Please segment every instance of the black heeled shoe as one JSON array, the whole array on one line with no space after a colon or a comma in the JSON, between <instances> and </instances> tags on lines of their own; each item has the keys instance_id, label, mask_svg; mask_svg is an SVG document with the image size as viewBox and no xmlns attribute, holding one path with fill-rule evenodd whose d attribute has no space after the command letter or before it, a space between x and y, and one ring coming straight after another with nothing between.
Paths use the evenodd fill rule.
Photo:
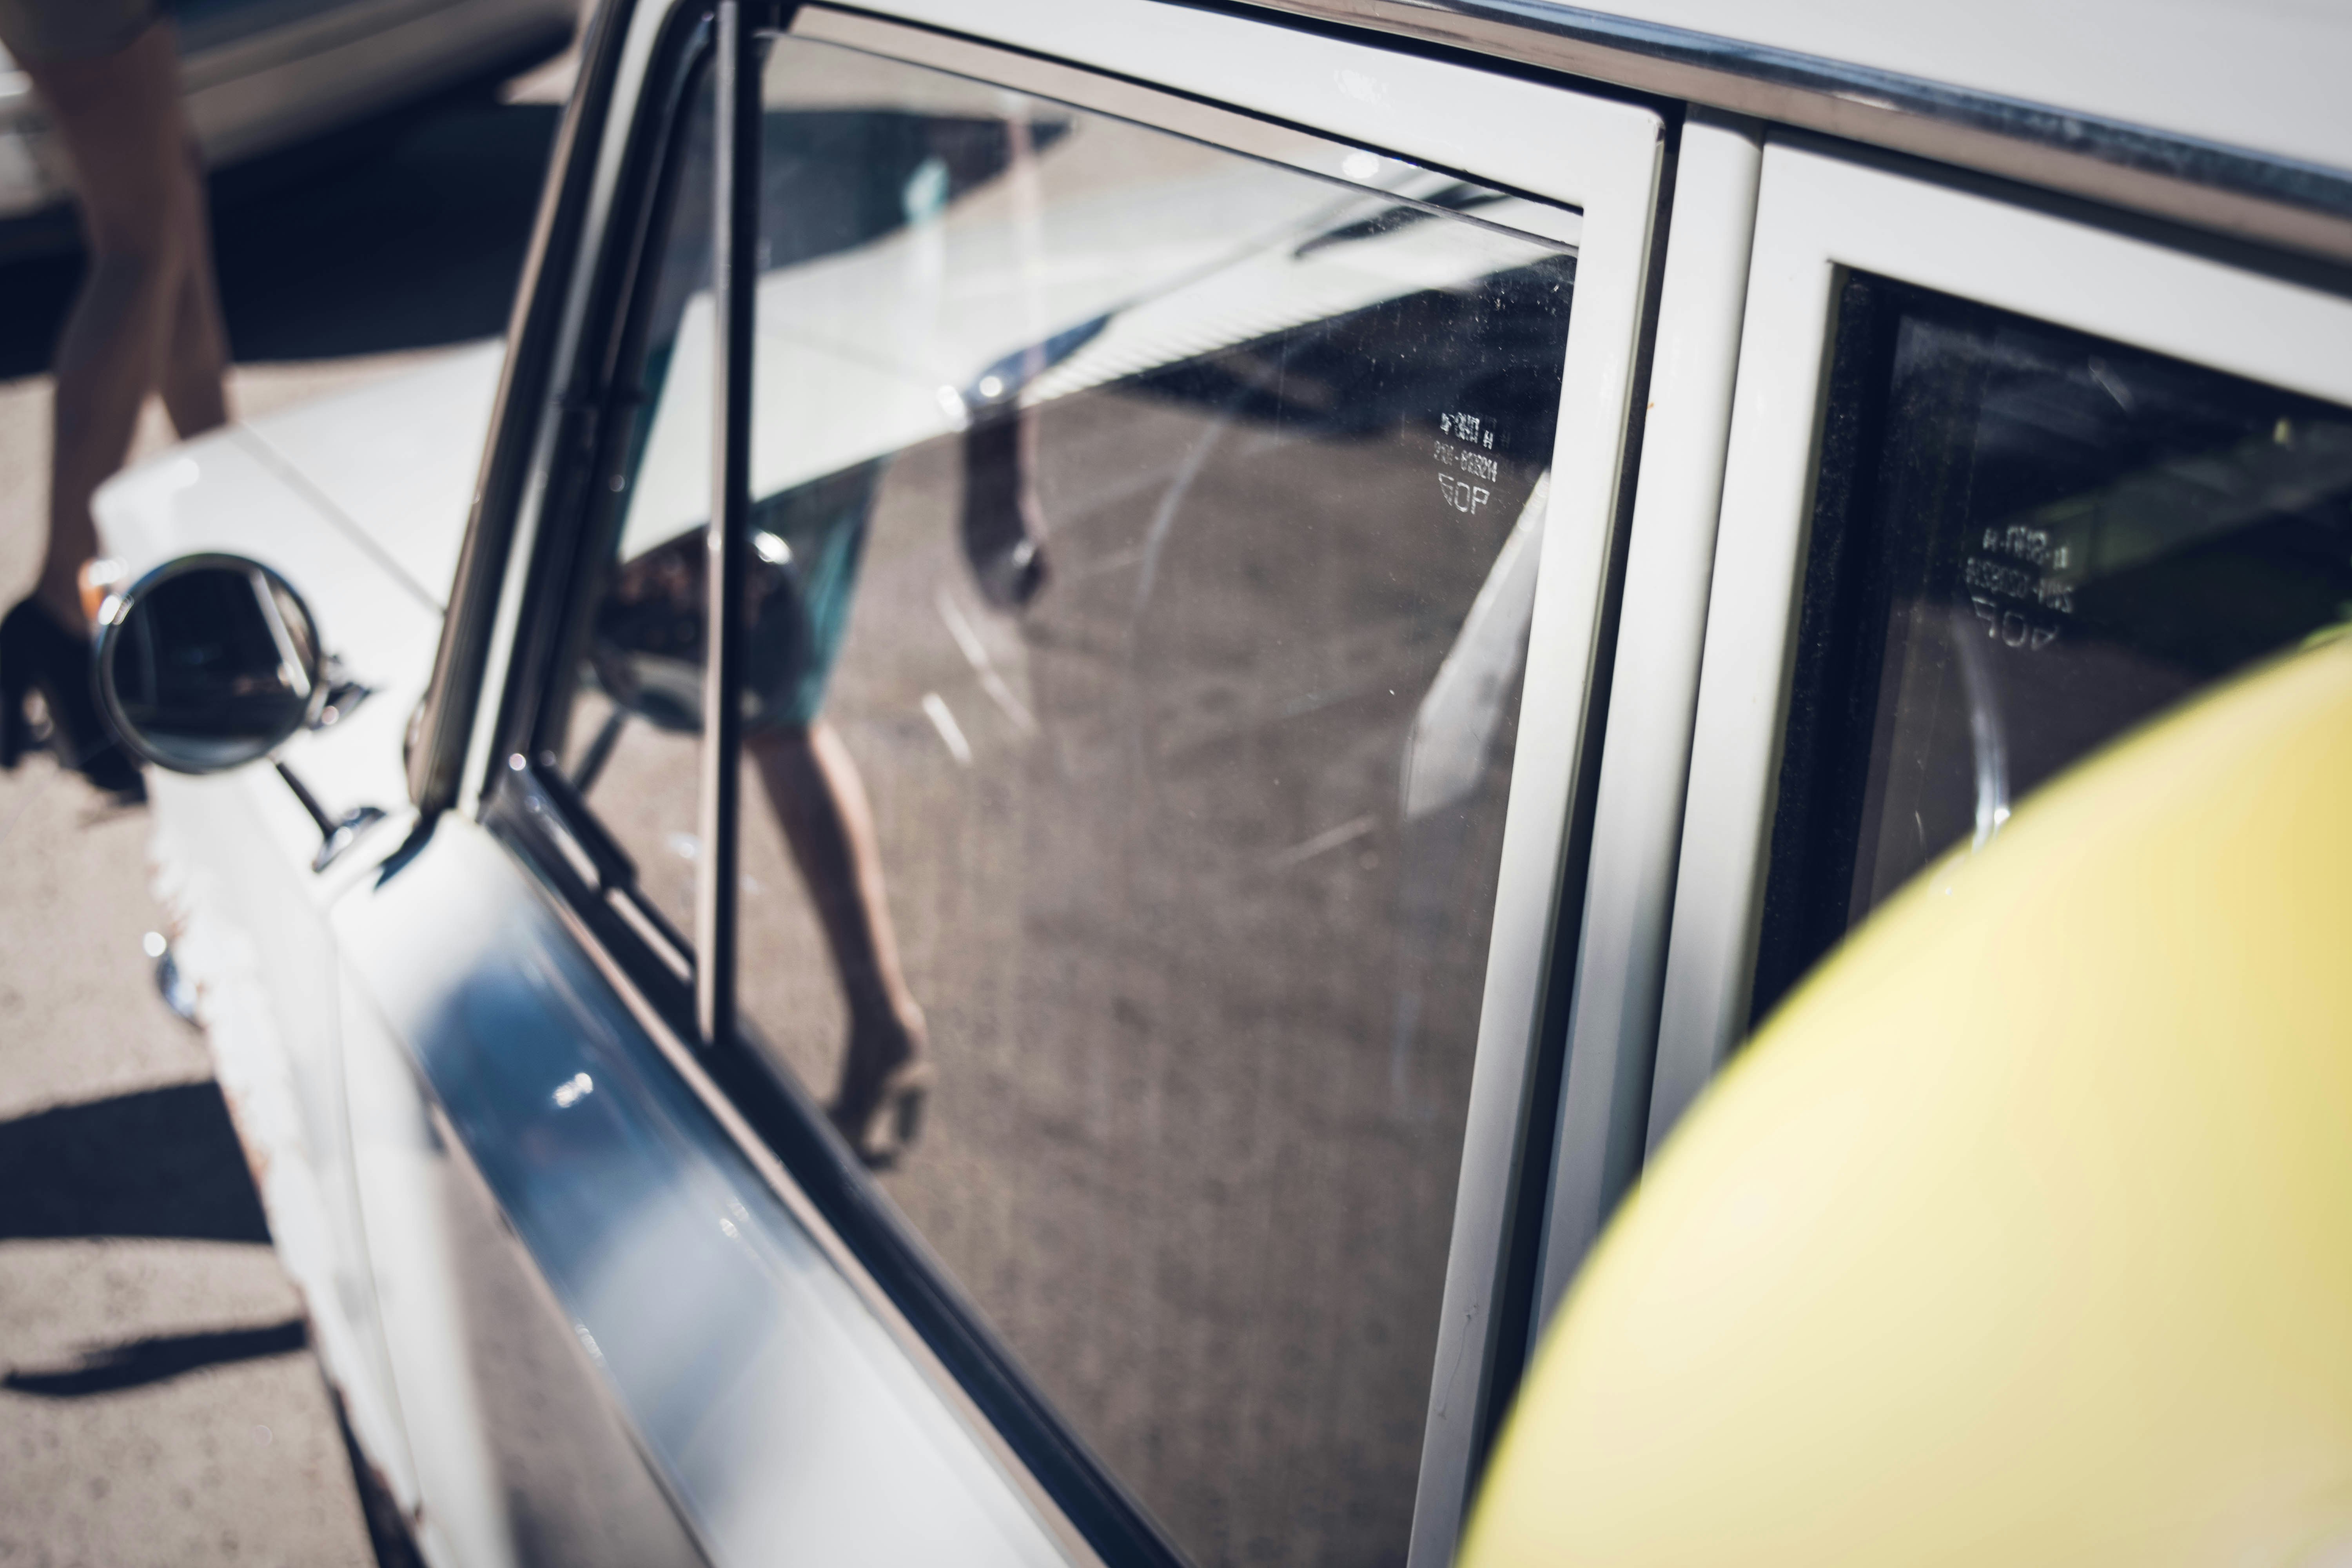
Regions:
<instances>
[{"instance_id":1,"label":"black heeled shoe","mask_svg":"<svg viewBox=\"0 0 2352 1568\"><path fill-rule=\"evenodd\" d=\"M0 769L13 770L24 752L37 744L26 709L26 699L37 689L42 695L52 730L48 742L62 765L80 773L94 786L131 803L145 799L143 783L137 769L102 722L94 693L91 653L87 639L63 627L32 597L19 602L0 621Z\"/></svg>"},{"instance_id":2,"label":"black heeled shoe","mask_svg":"<svg viewBox=\"0 0 2352 1568\"><path fill-rule=\"evenodd\" d=\"M934 1070L928 1058L926 1027L900 1028L896 1055L885 1056L855 1032L843 1069L841 1085L827 1113L866 1166L878 1171L892 1169L919 1137L923 1114L935 1081Z\"/></svg>"}]
</instances>

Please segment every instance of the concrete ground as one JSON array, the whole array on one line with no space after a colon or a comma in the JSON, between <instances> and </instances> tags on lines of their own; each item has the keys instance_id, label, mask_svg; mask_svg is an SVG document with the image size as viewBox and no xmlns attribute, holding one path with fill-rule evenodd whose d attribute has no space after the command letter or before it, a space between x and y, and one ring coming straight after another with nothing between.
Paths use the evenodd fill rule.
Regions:
<instances>
[{"instance_id":1,"label":"concrete ground","mask_svg":"<svg viewBox=\"0 0 2352 1568\"><path fill-rule=\"evenodd\" d=\"M161 921L145 880L146 812L114 808L41 754L0 778L0 1564L366 1563L373 1559L331 1398L308 1345L300 1300L276 1261L200 1038L158 1000L142 938ZM571 63L565 58L509 87L501 102L447 106L357 162L222 208L215 216L223 295L236 360L231 399L247 416L402 371L503 326ZM42 370L79 274L79 259L60 257L0 267L0 605L16 602L36 574L46 506L50 384ZM152 406L136 450L153 451L172 435Z\"/></svg>"}]
</instances>

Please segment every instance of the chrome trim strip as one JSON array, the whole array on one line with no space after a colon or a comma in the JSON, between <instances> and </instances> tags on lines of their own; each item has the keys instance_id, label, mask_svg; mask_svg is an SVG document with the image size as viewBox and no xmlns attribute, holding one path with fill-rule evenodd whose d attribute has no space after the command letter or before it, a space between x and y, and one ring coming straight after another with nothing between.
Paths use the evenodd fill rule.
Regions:
<instances>
[{"instance_id":1,"label":"chrome trim strip","mask_svg":"<svg viewBox=\"0 0 2352 1568\"><path fill-rule=\"evenodd\" d=\"M708 631L699 763L699 828L703 844L696 886L696 1014L703 1044L730 1039L735 1033L735 985L742 710L735 696L744 675L744 598L749 560L751 374L757 293L761 119L760 56L742 0L719 0L716 13L714 175L712 248L714 320L721 338L713 363L710 522L707 526Z\"/></svg>"},{"instance_id":2,"label":"chrome trim strip","mask_svg":"<svg viewBox=\"0 0 2352 1568\"><path fill-rule=\"evenodd\" d=\"M476 722L508 561L552 377L567 293L560 282L588 222L595 167L635 8L635 0L608 0L595 9L583 47L583 68L551 155L550 178L520 278L492 421L430 683L411 729L405 760L410 799L426 817L456 803Z\"/></svg>"},{"instance_id":3,"label":"chrome trim strip","mask_svg":"<svg viewBox=\"0 0 2352 1568\"><path fill-rule=\"evenodd\" d=\"M2352 173L1895 73L1541 0L1232 0L1235 5L1461 48L1894 150L2138 211L2228 236L2352 262Z\"/></svg>"}]
</instances>

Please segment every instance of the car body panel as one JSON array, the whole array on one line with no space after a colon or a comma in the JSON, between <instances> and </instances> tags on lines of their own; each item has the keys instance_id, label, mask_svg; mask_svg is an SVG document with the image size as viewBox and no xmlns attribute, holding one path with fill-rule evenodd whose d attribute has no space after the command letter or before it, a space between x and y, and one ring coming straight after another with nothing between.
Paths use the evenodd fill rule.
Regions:
<instances>
[{"instance_id":1,"label":"car body panel","mask_svg":"<svg viewBox=\"0 0 2352 1568\"><path fill-rule=\"evenodd\" d=\"M371 385L261 416L243 426L257 455L270 460L289 484L310 496L348 532L376 552L414 596L443 608L457 563L504 353L504 343L490 339L441 354L426 366Z\"/></svg>"},{"instance_id":2,"label":"car body panel","mask_svg":"<svg viewBox=\"0 0 2352 1568\"><path fill-rule=\"evenodd\" d=\"M218 168L276 153L468 82L492 83L560 51L572 37L578 11L576 0L347 0L341 5L270 7L269 26L250 27L236 13L197 19L184 35L183 68L187 110L208 167ZM26 74L0 51L0 221L30 219L16 235L0 228L0 242L18 249L69 241L69 230L51 220L73 186L65 152L43 119Z\"/></svg>"}]
</instances>

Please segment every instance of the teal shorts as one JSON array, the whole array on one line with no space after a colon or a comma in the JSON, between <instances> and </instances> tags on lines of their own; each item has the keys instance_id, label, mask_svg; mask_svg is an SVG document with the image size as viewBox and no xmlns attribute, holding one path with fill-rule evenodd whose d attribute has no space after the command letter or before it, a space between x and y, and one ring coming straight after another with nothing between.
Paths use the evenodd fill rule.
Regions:
<instances>
[{"instance_id":1,"label":"teal shorts","mask_svg":"<svg viewBox=\"0 0 2352 1568\"><path fill-rule=\"evenodd\" d=\"M747 730L808 726L817 716L846 634L867 531L867 520L889 459L877 458L754 503L751 517L752 565L749 588L745 721Z\"/></svg>"},{"instance_id":2,"label":"teal shorts","mask_svg":"<svg viewBox=\"0 0 2352 1568\"><path fill-rule=\"evenodd\" d=\"M817 715L848 626L872 505L890 460L887 457L862 463L752 504L742 710L746 731L808 726ZM703 677L708 655L706 530L695 527L622 564L596 612L589 659L599 687L618 704L666 730L688 732L701 727Z\"/></svg>"}]
</instances>

